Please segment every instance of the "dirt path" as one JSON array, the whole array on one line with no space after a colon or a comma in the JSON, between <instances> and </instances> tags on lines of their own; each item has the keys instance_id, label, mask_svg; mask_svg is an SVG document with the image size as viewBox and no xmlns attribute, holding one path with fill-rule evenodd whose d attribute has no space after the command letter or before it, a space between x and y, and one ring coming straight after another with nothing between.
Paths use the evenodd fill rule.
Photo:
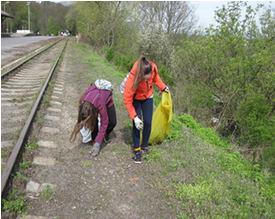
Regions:
<instances>
[{"instance_id":1,"label":"dirt path","mask_svg":"<svg viewBox=\"0 0 275 219\"><path fill-rule=\"evenodd\" d=\"M38 141L40 146L36 154L32 168L33 174L28 185L30 189L27 195L28 205L27 215L42 216L48 218L175 218L176 212L168 203L163 193L155 185L158 174L153 164L145 162L139 165L133 163L130 152L131 128L127 114L122 102L122 97L119 93L118 86L121 80L116 76L116 72L108 65L105 70L100 67L99 62L96 58L85 53L71 41L67 48L54 88L50 104L43 128L39 131ZM80 138L74 144L68 141L69 135L77 117L77 103L80 95L90 82L92 82L97 78L104 78L113 82L118 124L114 132L112 142L105 146L97 158L91 159L88 154L90 146L80 144Z\"/></svg>"}]
</instances>

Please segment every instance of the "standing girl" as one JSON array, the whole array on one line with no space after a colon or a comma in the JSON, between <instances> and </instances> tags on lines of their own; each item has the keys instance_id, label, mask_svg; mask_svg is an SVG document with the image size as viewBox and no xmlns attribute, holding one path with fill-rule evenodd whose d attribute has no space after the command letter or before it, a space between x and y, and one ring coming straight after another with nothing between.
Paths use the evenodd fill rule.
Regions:
<instances>
[{"instance_id":1,"label":"standing girl","mask_svg":"<svg viewBox=\"0 0 275 219\"><path fill-rule=\"evenodd\" d=\"M133 131L132 129L134 158L135 163L141 163L141 159L142 153L148 152L148 142L150 137L153 109L153 84L156 84L160 91L164 91L169 92L168 88L163 82L159 76L157 67L155 63L146 59L145 56L141 56L139 60L137 60L131 70L125 85L124 96L124 103L129 114L129 116L133 121ZM140 130L142 130L142 142L140 145Z\"/></svg>"}]
</instances>

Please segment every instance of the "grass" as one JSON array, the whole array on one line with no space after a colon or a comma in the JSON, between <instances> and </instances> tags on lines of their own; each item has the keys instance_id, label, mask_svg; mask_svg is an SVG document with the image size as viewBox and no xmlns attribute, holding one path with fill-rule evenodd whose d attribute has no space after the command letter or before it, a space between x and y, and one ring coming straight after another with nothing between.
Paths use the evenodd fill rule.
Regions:
<instances>
[{"instance_id":1,"label":"grass","mask_svg":"<svg viewBox=\"0 0 275 219\"><path fill-rule=\"evenodd\" d=\"M30 142L26 144L26 148L27 150L32 151L38 149L39 145L36 143L34 142Z\"/></svg>"},{"instance_id":2,"label":"grass","mask_svg":"<svg viewBox=\"0 0 275 219\"><path fill-rule=\"evenodd\" d=\"M169 139L158 145L152 146L151 152L144 158L159 171L159 181L164 182L160 185L160 189L166 187L169 198L175 202L176 209L179 209L177 213L177 218L225 218L273 218L275 212L273 211L275 192L274 179L267 173L261 170L259 165L254 165L245 159L237 152L230 149L231 145L219 137L214 131L204 127L199 124L189 115L182 115L173 117L171 132Z\"/></svg>"},{"instance_id":3,"label":"grass","mask_svg":"<svg viewBox=\"0 0 275 219\"><path fill-rule=\"evenodd\" d=\"M212 186L208 183L204 181L201 182L194 185L190 184L180 184L176 185L176 197L181 200L190 199L194 200L198 203L202 202L203 201L208 201L209 198L212 193L213 193Z\"/></svg>"},{"instance_id":4,"label":"grass","mask_svg":"<svg viewBox=\"0 0 275 219\"><path fill-rule=\"evenodd\" d=\"M9 148L1 148L1 158L3 159L7 159L11 152L11 149Z\"/></svg>"},{"instance_id":5,"label":"grass","mask_svg":"<svg viewBox=\"0 0 275 219\"><path fill-rule=\"evenodd\" d=\"M180 168L184 168L187 164L186 161L178 159L172 159L168 164L167 162L167 167L166 167L168 172L171 172L176 171Z\"/></svg>"},{"instance_id":6,"label":"grass","mask_svg":"<svg viewBox=\"0 0 275 219\"><path fill-rule=\"evenodd\" d=\"M229 143L219 137L218 135L213 129L209 128L205 128L203 127L198 123L195 120L192 116L187 114L183 114L183 115L178 116L179 121L186 126L191 129L202 139L208 143L214 145L222 147L227 148L230 146Z\"/></svg>"},{"instance_id":7,"label":"grass","mask_svg":"<svg viewBox=\"0 0 275 219\"><path fill-rule=\"evenodd\" d=\"M149 153L142 157L144 157L144 160L151 161L153 161L160 160L162 156L162 152L161 149L154 147L156 148L151 149L150 153Z\"/></svg>"},{"instance_id":8,"label":"grass","mask_svg":"<svg viewBox=\"0 0 275 219\"><path fill-rule=\"evenodd\" d=\"M125 72L118 70L111 64L105 59L96 53L92 52L92 50L85 44L84 44L81 43L77 45L78 49L83 53L87 53L88 50L88 54L85 55L86 58L83 62L92 66L95 72L100 72L100 74L103 78L104 77L111 74L115 77L120 79L121 80L126 76L128 72Z\"/></svg>"},{"instance_id":9,"label":"grass","mask_svg":"<svg viewBox=\"0 0 275 219\"><path fill-rule=\"evenodd\" d=\"M182 137L182 124L180 120L179 120L177 116L173 115L173 117L172 121L170 125L170 133L168 135L167 139L172 140L176 140Z\"/></svg>"},{"instance_id":10,"label":"grass","mask_svg":"<svg viewBox=\"0 0 275 219\"><path fill-rule=\"evenodd\" d=\"M81 166L84 168L91 168L93 165L91 160L85 160L81 162Z\"/></svg>"},{"instance_id":11,"label":"grass","mask_svg":"<svg viewBox=\"0 0 275 219\"><path fill-rule=\"evenodd\" d=\"M52 199L54 195L54 190L51 186L47 185L42 191L41 194L41 196L44 200L48 201Z\"/></svg>"},{"instance_id":12,"label":"grass","mask_svg":"<svg viewBox=\"0 0 275 219\"><path fill-rule=\"evenodd\" d=\"M20 172L16 172L15 179L18 180L18 181L23 183L28 181L28 177L24 175L24 174Z\"/></svg>"},{"instance_id":13,"label":"grass","mask_svg":"<svg viewBox=\"0 0 275 219\"><path fill-rule=\"evenodd\" d=\"M23 161L19 164L19 168L23 170L24 170L28 169L31 165L31 162L29 161Z\"/></svg>"},{"instance_id":14,"label":"grass","mask_svg":"<svg viewBox=\"0 0 275 219\"><path fill-rule=\"evenodd\" d=\"M257 166L244 159L239 153L231 150L229 143L219 138L217 134L212 130L203 127L199 124L189 115L184 114L176 118L176 129L180 125L179 120L185 127L182 136L177 138L178 140L174 145L175 152L171 153L167 156L162 158L162 166L173 167L170 176L174 174L178 175L178 179L171 183L171 198L177 200L181 210L178 213L178 218L201 217L211 218L214 217L222 218L226 217L247 218L270 218L274 217L274 209L273 211L275 193L274 180ZM191 173L189 178L182 182L181 177L183 167L186 172ZM183 166L178 168L183 160Z\"/></svg>"},{"instance_id":15,"label":"grass","mask_svg":"<svg viewBox=\"0 0 275 219\"><path fill-rule=\"evenodd\" d=\"M26 209L26 203L24 199L24 198L25 197L16 190L12 190L14 191L10 192L7 198L7 199L2 200L2 202L3 210L4 210L10 213L22 214L25 213Z\"/></svg>"}]
</instances>

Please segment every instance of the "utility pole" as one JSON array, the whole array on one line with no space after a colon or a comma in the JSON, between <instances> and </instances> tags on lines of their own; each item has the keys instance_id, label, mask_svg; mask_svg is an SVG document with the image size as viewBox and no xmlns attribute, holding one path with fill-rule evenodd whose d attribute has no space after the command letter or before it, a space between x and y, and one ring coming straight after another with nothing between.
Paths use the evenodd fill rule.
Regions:
<instances>
[{"instance_id":1,"label":"utility pole","mask_svg":"<svg viewBox=\"0 0 275 219\"><path fill-rule=\"evenodd\" d=\"M8 1L6 2L5 2L3 6L4 6L4 10L6 13L6 7L5 9L6 4L9 4L9 1ZM8 21L6 21L6 33L8 33Z\"/></svg>"},{"instance_id":2,"label":"utility pole","mask_svg":"<svg viewBox=\"0 0 275 219\"><path fill-rule=\"evenodd\" d=\"M9 1L8 1L4 3L3 8L4 6L4 10L6 13L5 6L7 4L9 4Z\"/></svg>"},{"instance_id":3,"label":"utility pole","mask_svg":"<svg viewBox=\"0 0 275 219\"><path fill-rule=\"evenodd\" d=\"M28 28L29 32L31 30L30 27L31 29L30 24L30 2L27 2L28 10Z\"/></svg>"}]
</instances>

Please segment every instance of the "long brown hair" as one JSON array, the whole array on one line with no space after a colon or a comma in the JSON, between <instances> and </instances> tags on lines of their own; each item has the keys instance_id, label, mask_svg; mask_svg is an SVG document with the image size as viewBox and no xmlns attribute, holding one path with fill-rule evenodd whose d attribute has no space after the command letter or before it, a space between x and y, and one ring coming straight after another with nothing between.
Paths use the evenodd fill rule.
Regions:
<instances>
[{"instance_id":1,"label":"long brown hair","mask_svg":"<svg viewBox=\"0 0 275 219\"><path fill-rule=\"evenodd\" d=\"M137 72L135 75L135 77L133 87L135 89L137 88L139 83L143 80L144 75L149 74L151 72L152 68L152 67L149 61L144 55L141 55L138 61L138 65Z\"/></svg>"},{"instance_id":2,"label":"long brown hair","mask_svg":"<svg viewBox=\"0 0 275 219\"><path fill-rule=\"evenodd\" d=\"M73 142L75 141L76 137L76 136L83 127L87 128L92 131L94 130L97 120L98 110L90 103L86 101L85 101L79 105L78 118L77 123L76 123L72 132L70 136L70 141Z\"/></svg>"}]
</instances>

